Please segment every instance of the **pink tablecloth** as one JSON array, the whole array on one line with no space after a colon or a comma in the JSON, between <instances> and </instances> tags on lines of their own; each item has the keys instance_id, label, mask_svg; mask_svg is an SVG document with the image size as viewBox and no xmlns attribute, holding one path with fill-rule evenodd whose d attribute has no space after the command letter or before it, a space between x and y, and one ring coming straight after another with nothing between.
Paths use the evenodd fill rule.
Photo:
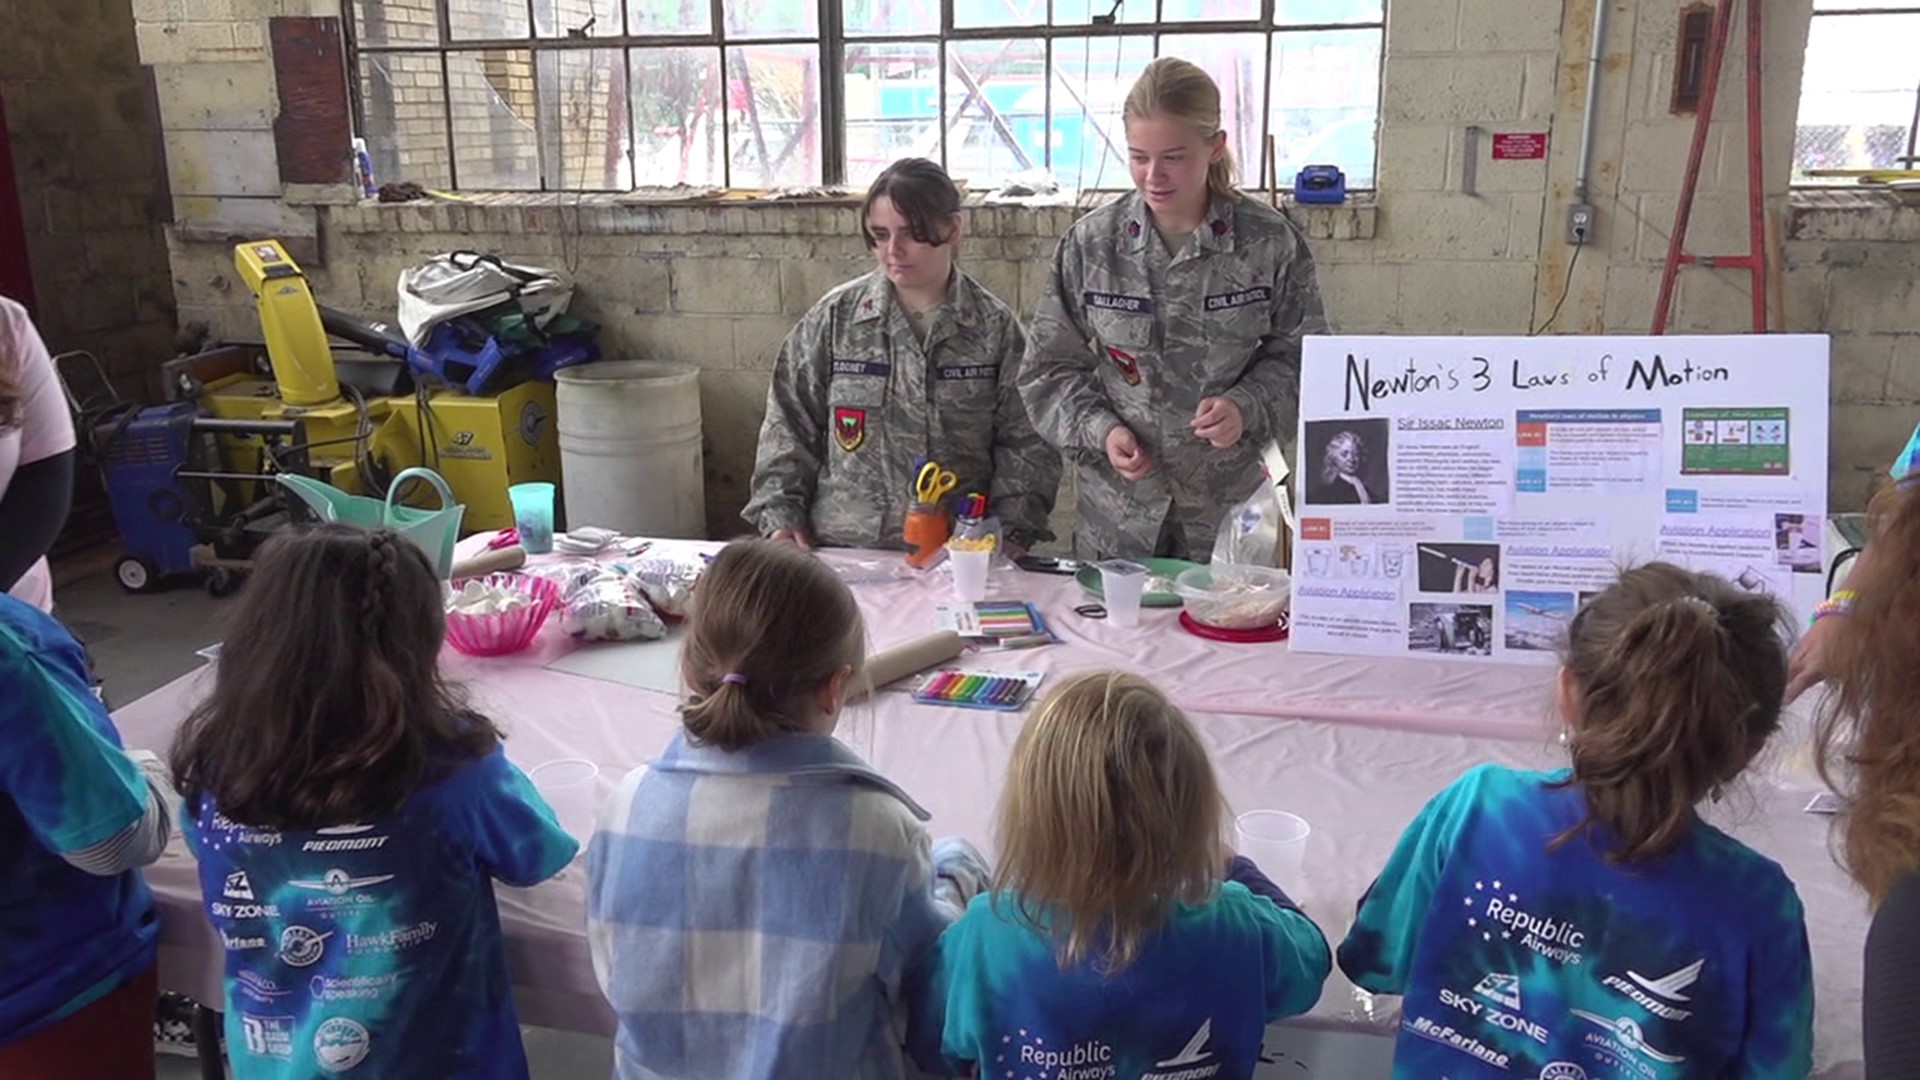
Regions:
<instances>
[{"instance_id":1,"label":"pink tablecloth","mask_svg":"<svg viewBox=\"0 0 1920 1080\"><path fill-rule=\"evenodd\" d=\"M967 665L1044 670L1051 676L1113 666L1142 673L1162 685L1193 715L1235 809L1292 809L1314 824L1303 882L1287 882L1336 941L1355 902L1423 802L1473 764L1487 760L1537 768L1556 763L1545 696L1550 670L1429 661L1378 661L1292 654L1282 646L1222 645L1180 631L1171 612L1150 612L1136 631L1073 615L1081 596L1071 580L1004 571L996 577L995 594L1033 600L1065 640L1060 646L965 659ZM597 762L601 793L662 748L677 726L670 696L544 668L573 646L551 626L534 649L519 657L481 661L447 653L447 670L468 682L477 703L508 730L508 756L527 769L564 756ZM1818 784L1790 748L1719 808L1720 823L1789 869L1808 908L1818 984L1818 1060L1821 1070L1850 1068L1860 1055L1859 995L1864 903L1827 855L1827 819L1799 812ZM839 735L929 808L935 835L966 835L991 854L990 813L1023 716L920 706L895 689L847 715ZM523 1021L607 1033L613 1023L594 983L583 934L583 865L577 862L558 878L531 890L498 889ZM162 906L162 983L210 1001L219 1001L220 947L204 917L191 861L177 842L148 875ZM894 557L827 555L856 586L876 649L928 632L932 606L947 599L942 579L896 577ZM196 672L115 714L129 746L163 749L206 681ZM1307 1024L1388 1032L1392 1010L1364 1000L1336 973Z\"/></svg>"}]
</instances>

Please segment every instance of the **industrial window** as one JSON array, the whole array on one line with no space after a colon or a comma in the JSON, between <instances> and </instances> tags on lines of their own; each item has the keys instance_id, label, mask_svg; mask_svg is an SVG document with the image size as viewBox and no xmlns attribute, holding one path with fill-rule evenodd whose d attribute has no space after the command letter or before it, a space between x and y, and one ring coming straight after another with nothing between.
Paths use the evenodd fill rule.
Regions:
<instances>
[{"instance_id":1,"label":"industrial window","mask_svg":"<svg viewBox=\"0 0 1920 1080\"><path fill-rule=\"evenodd\" d=\"M1128 183L1119 109L1135 74L1156 55L1180 55L1208 69L1222 89L1226 125L1248 186L1265 183L1264 138L1271 133L1283 188L1303 164L1338 164L1354 187L1373 186L1385 0L352 0L358 130L368 139L378 179L468 190L616 191L676 184L752 188L867 181L896 157L927 155L975 186L994 185L1017 173L1046 168L1066 188L1125 187Z\"/></svg>"},{"instance_id":2,"label":"industrial window","mask_svg":"<svg viewBox=\"0 0 1920 1080\"><path fill-rule=\"evenodd\" d=\"M1795 183L1855 183L1858 175L1821 175L1830 170L1887 170L1920 168L1915 144L1920 133L1920 22L1920 0L1815 0L1803 79L1795 141L1794 176Z\"/></svg>"}]
</instances>

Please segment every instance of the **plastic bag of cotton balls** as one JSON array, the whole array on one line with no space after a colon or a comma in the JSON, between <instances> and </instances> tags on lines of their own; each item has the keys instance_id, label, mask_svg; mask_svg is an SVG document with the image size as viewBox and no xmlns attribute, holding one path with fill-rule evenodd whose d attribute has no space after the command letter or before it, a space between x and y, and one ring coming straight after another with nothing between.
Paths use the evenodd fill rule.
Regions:
<instances>
[{"instance_id":1,"label":"plastic bag of cotton balls","mask_svg":"<svg viewBox=\"0 0 1920 1080\"><path fill-rule=\"evenodd\" d=\"M699 555L657 556L613 564L617 568L627 573L657 610L668 618L678 620L690 615L695 589L708 564L707 557Z\"/></svg>"},{"instance_id":2,"label":"plastic bag of cotton balls","mask_svg":"<svg viewBox=\"0 0 1920 1080\"><path fill-rule=\"evenodd\" d=\"M632 579L606 567L596 577L579 584L566 594L561 611L562 628L569 636L588 641L654 640L666 635L664 622Z\"/></svg>"}]
</instances>

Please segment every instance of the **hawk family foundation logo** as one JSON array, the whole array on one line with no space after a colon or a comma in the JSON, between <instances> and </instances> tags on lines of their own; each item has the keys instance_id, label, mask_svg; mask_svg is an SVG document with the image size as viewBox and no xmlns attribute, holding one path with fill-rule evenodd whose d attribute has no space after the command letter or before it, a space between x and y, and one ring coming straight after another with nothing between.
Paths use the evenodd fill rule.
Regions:
<instances>
[{"instance_id":1,"label":"hawk family foundation logo","mask_svg":"<svg viewBox=\"0 0 1920 1080\"><path fill-rule=\"evenodd\" d=\"M341 1073L352 1069L364 1061L370 1051L370 1035L365 1027L353 1020L335 1017L324 1021L316 1031L313 1042L315 1056L320 1068L331 1073Z\"/></svg>"},{"instance_id":2,"label":"hawk family foundation logo","mask_svg":"<svg viewBox=\"0 0 1920 1080\"><path fill-rule=\"evenodd\" d=\"M1558 963L1576 965L1583 962L1584 932L1572 922L1532 914L1523 907L1517 893L1504 890L1501 880L1475 882L1473 894L1463 897L1463 904L1469 911L1466 921L1469 928L1478 931L1484 942L1491 942L1496 934L1504 941L1514 941L1548 959Z\"/></svg>"},{"instance_id":3,"label":"hawk family foundation logo","mask_svg":"<svg viewBox=\"0 0 1920 1080\"><path fill-rule=\"evenodd\" d=\"M417 924L371 935L347 934L347 947L349 954L386 953L402 952L431 941L437 933L437 922L424 921Z\"/></svg>"}]
</instances>

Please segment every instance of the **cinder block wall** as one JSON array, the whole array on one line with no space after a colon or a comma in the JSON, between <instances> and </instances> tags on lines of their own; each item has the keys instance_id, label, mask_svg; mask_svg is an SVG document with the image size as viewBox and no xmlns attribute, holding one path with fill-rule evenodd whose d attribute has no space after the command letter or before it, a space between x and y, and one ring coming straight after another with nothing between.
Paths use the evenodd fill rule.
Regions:
<instances>
[{"instance_id":1,"label":"cinder block wall","mask_svg":"<svg viewBox=\"0 0 1920 1080\"><path fill-rule=\"evenodd\" d=\"M159 219L165 207L157 128L135 44L134 24L127 0L8 0L0 5L0 98L5 104L16 186L25 231L28 260L37 298L36 322L54 352L83 349L97 354L128 393L146 393L149 374L171 355L173 324L171 276Z\"/></svg>"},{"instance_id":2,"label":"cinder block wall","mask_svg":"<svg viewBox=\"0 0 1920 1080\"><path fill-rule=\"evenodd\" d=\"M1618 0L1610 5L1589 179L1598 232L1578 253L1564 240L1564 210L1573 197L1595 0L1392 0L1389 5L1377 198L1340 211L1304 213L1337 329L1359 333L1523 334L1545 322L1565 290L1568 297L1551 332L1646 333L1693 125L1668 111L1679 13L1671 4ZM728 521L742 501L773 354L791 324L824 290L869 266L850 210L783 205L664 211L603 198L492 196L472 205L423 207L355 206L344 190L285 190L258 157L209 135L224 128L268 129L273 113L271 67L261 28L273 14L339 14L339 0L142 0L141 55L160 72L179 222L169 239L182 317L207 321L223 334L250 334L253 314L227 268L232 241L255 234L288 237L309 251L315 283L330 303L373 315L391 312L397 272L425 255L466 246L567 266L581 280L580 311L604 323L611 355L687 360L703 367L711 521ZM1862 195L1788 195L1789 155L1812 0L1769 4L1764 54L1765 184L1771 210L1785 220L1786 328L1834 335L1833 505L1857 508L1920 414L1919 206ZM1053 243L1076 211L975 207L963 263L1012 306L1032 309ZM1728 118L1713 125L1689 247L1699 253L1745 251L1744 61L1736 49L1720 89ZM1730 271L1684 271L1673 325L1677 333L1738 333L1750 325L1745 277ZM1544 161L1492 162L1488 147L1498 132L1544 132L1550 145ZM1472 193L1466 192L1468 127L1482 131ZM173 108L180 99L208 103L198 111Z\"/></svg>"}]
</instances>

